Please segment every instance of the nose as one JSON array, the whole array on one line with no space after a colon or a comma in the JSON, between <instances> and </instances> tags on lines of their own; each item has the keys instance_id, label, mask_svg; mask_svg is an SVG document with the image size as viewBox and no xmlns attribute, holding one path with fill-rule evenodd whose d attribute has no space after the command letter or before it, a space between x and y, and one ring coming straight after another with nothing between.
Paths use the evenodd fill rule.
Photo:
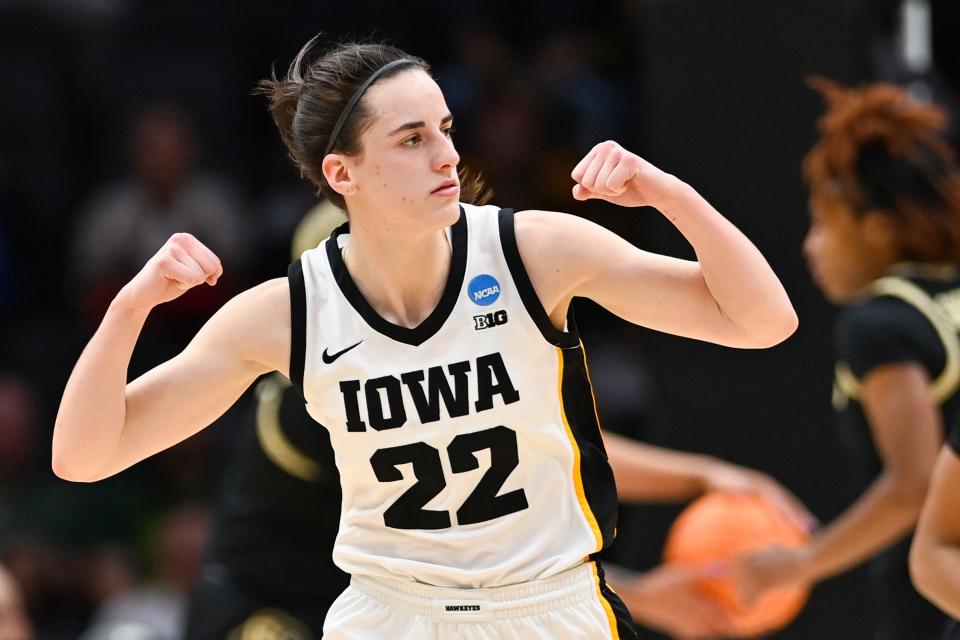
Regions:
<instances>
[{"instance_id":1,"label":"nose","mask_svg":"<svg viewBox=\"0 0 960 640\"><path fill-rule=\"evenodd\" d=\"M434 166L437 171L447 171L459 165L460 157L454 146L452 139L445 135L441 135L436 152L434 156Z\"/></svg>"}]
</instances>

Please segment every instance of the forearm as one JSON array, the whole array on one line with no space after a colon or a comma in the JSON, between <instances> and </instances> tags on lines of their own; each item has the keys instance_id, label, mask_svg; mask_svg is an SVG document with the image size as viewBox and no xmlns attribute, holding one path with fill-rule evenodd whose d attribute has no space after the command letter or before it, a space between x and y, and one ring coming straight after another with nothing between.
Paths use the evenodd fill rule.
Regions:
<instances>
[{"instance_id":1,"label":"forearm","mask_svg":"<svg viewBox=\"0 0 960 640\"><path fill-rule=\"evenodd\" d=\"M53 437L52 456L53 469L58 476L77 481L93 479L103 462L111 453L122 433L126 414L125 394L129 362L135 345L149 312L125 306L121 293L110 306L99 327L79 358L69 378L62 397L56 420Z\"/></svg>"},{"instance_id":2,"label":"forearm","mask_svg":"<svg viewBox=\"0 0 960 640\"><path fill-rule=\"evenodd\" d=\"M862 563L909 533L913 527L921 510L923 498L922 491L900 491L891 477L882 474L849 509L815 535L807 548L806 578L813 582L832 576Z\"/></svg>"},{"instance_id":3,"label":"forearm","mask_svg":"<svg viewBox=\"0 0 960 640\"><path fill-rule=\"evenodd\" d=\"M610 464L614 473L619 497L622 502L677 502L691 499L703 493L705 486L703 471L710 463L709 457L673 451L648 445L614 434L606 433L604 439Z\"/></svg>"},{"instance_id":4,"label":"forearm","mask_svg":"<svg viewBox=\"0 0 960 640\"><path fill-rule=\"evenodd\" d=\"M669 199L658 208L679 230L695 250L704 282L722 314L732 323L755 340L757 346L768 346L779 342L795 330L797 319L791 303L781 283L761 253L746 236L718 212L690 186L678 181Z\"/></svg>"},{"instance_id":5,"label":"forearm","mask_svg":"<svg viewBox=\"0 0 960 640\"><path fill-rule=\"evenodd\" d=\"M916 587L924 596L955 619L960 619L960 547L941 541L921 541L918 537L911 552L911 576Z\"/></svg>"}]
</instances>

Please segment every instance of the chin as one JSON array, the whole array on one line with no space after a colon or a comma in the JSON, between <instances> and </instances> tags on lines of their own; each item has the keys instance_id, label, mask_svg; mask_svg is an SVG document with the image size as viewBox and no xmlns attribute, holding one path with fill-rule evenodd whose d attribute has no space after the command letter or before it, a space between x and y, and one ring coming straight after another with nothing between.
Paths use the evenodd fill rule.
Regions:
<instances>
[{"instance_id":1,"label":"chin","mask_svg":"<svg viewBox=\"0 0 960 640\"><path fill-rule=\"evenodd\" d=\"M444 226L444 227L449 226L457 222L460 216L460 203L454 200L439 207L436 212L436 221Z\"/></svg>"}]
</instances>

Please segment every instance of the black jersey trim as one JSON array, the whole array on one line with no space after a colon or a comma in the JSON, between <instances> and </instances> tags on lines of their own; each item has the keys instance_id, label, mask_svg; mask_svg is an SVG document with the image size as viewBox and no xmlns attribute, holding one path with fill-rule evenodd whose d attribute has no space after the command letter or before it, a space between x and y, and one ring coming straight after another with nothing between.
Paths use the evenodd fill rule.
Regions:
<instances>
[{"instance_id":1,"label":"black jersey trim","mask_svg":"<svg viewBox=\"0 0 960 640\"><path fill-rule=\"evenodd\" d=\"M414 346L418 346L436 334L446 321L453 309L461 291L466 270L467 256L468 227L465 212L461 205L459 218L451 227L452 260L445 288L437 305L427 318L414 328L400 326L386 320L375 311L359 290L346 267L338 243L339 236L349 232L349 223L345 223L335 230L326 243L326 250L330 266L335 279L341 291L349 303L372 329L396 341Z\"/></svg>"},{"instance_id":2,"label":"black jersey trim","mask_svg":"<svg viewBox=\"0 0 960 640\"><path fill-rule=\"evenodd\" d=\"M572 348L579 345L579 337L573 317L571 303L567 321L568 331L558 330L553 324L534 288L524 265L518 249L515 232L514 213L513 209L500 209L499 214L499 233L503 254L515 286L527 312L546 340L555 346L566 348Z\"/></svg>"},{"instance_id":3,"label":"black jersey trim","mask_svg":"<svg viewBox=\"0 0 960 640\"><path fill-rule=\"evenodd\" d=\"M291 311L291 342L290 365L290 380L302 393L306 353L306 320L307 316L306 301L306 290L301 260L298 259L288 266L288 283L290 291Z\"/></svg>"},{"instance_id":4,"label":"black jersey trim","mask_svg":"<svg viewBox=\"0 0 960 640\"><path fill-rule=\"evenodd\" d=\"M609 547L615 538L618 512L618 501L614 476L605 451L594 395L582 343L578 343L576 348L558 348L562 369L560 384L560 393L564 418L579 452L579 473L584 497L590 512L584 516L594 518L600 539L597 551Z\"/></svg>"},{"instance_id":5,"label":"black jersey trim","mask_svg":"<svg viewBox=\"0 0 960 640\"><path fill-rule=\"evenodd\" d=\"M947 439L948 445L956 456L960 456L960 425L954 425L948 434Z\"/></svg>"},{"instance_id":6,"label":"black jersey trim","mask_svg":"<svg viewBox=\"0 0 960 640\"><path fill-rule=\"evenodd\" d=\"M601 596L607 603L613 615L617 640L637 640L639 637L634 625L631 614L623 601L608 585L605 580L605 573L599 560L593 560L596 568L598 587Z\"/></svg>"}]
</instances>

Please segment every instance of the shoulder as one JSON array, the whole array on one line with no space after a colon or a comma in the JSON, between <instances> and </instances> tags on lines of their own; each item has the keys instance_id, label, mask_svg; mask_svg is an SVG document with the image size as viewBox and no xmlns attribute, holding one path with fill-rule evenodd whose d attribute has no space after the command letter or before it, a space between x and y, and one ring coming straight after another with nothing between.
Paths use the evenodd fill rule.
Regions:
<instances>
[{"instance_id":1,"label":"shoulder","mask_svg":"<svg viewBox=\"0 0 960 640\"><path fill-rule=\"evenodd\" d=\"M566 314L566 306L582 284L595 278L603 269L605 259L618 255L623 241L604 228L588 220L569 214L539 210L526 210L514 214L513 235L520 260L543 306L558 326Z\"/></svg>"},{"instance_id":2,"label":"shoulder","mask_svg":"<svg viewBox=\"0 0 960 640\"><path fill-rule=\"evenodd\" d=\"M535 243L539 238L555 239L569 237L580 231L588 230L592 228L601 229L598 225L580 217L570 214L552 211L538 210L525 210L514 213L514 226L518 241L522 240L529 244Z\"/></svg>"},{"instance_id":3,"label":"shoulder","mask_svg":"<svg viewBox=\"0 0 960 640\"><path fill-rule=\"evenodd\" d=\"M847 305L841 310L838 320L838 325L849 331L862 329L866 330L891 325L922 316L914 307L902 300L893 297L873 295Z\"/></svg>"},{"instance_id":4,"label":"shoulder","mask_svg":"<svg viewBox=\"0 0 960 640\"><path fill-rule=\"evenodd\" d=\"M943 351L943 347L935 329L928 318L916 307L901 299L889 296L881 295L862 300L844 308L837 321L835 333L836 348L838 359L847 362L857 375L861 376L873 368L883 364L909 361L930 362Z\"/></svg>"},{"instance_id":5,"label":"shoulder","mask_svg":"<svg viewBox=\"0 0 960 640\"><path fill-rule=\"evenodd\" d=\"M878 332L908 332L922 331L929 327L929 322L917 307L902 299L885 295L873 295L846 306L840 313L837 323L837 338L843 340L867 339Z\"/></svg>"},{"instance_id":6,"label":"shoulder","mask_svg":"<svg viewBox=\"0 0 960 640\"><path fill-rule=\"evenodd\" d=\"M514 214L514 233L518 250L527 268L540 263L568 263L572 260L589 255L598 240L611 232L590 221L571 214L539 210L524 210Z\"/></svg>"}]
</instances>

